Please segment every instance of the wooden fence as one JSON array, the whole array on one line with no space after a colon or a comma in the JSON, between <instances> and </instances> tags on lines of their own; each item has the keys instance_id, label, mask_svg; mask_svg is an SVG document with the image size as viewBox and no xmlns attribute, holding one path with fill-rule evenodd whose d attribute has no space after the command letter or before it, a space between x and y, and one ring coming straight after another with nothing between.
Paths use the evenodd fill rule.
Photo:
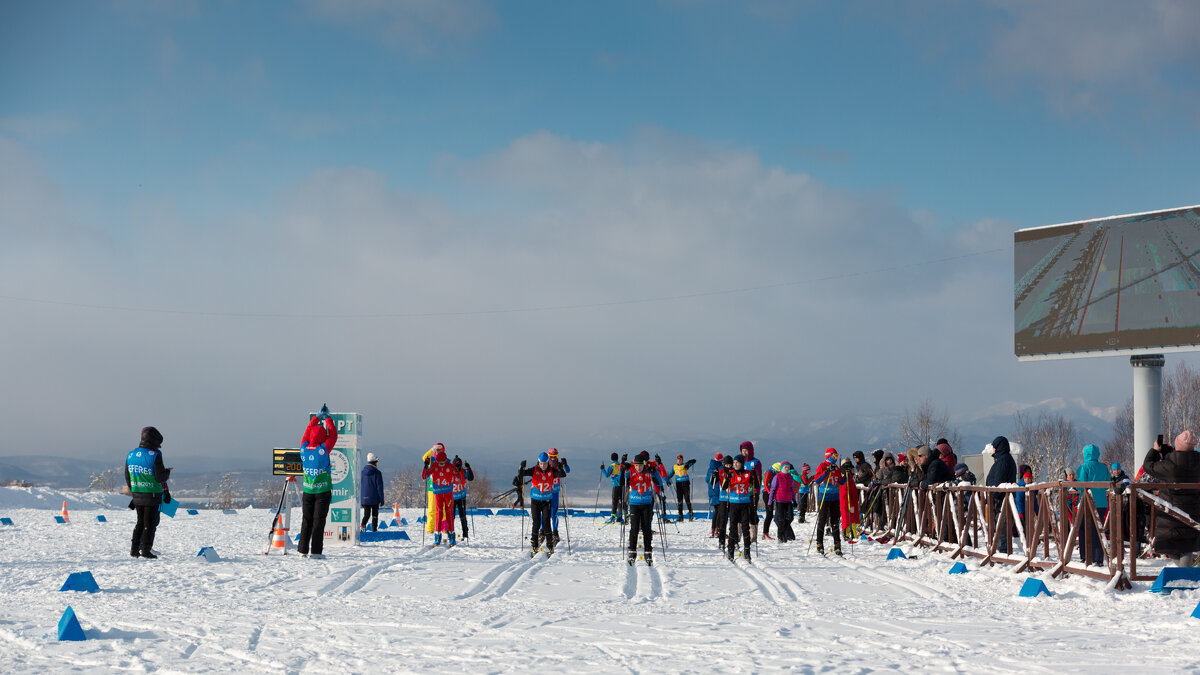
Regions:
<instances>
[{"instance_id":1,"label":"wooden fence","mask_svg":"<svg viewBox=\"0 0 1200 675\"><path fill-rule=\"evenodd\" d=\"M1130 588L1130 580L1150 580L1156 577L1137 575L1138 556L1153 555L1155 522L1162 513L1170 512L1173 517L1199 530L1200 524L1155 494L1164 489L1200 489L1200 484L1133 483L1126 489L1115 488L1111 483L1057 481L1020 487L938 486L923 489L889 484L873 494L861 489L866 520L864 530L877 537L913 544L950 554L951 558L977 557L982 565L1008 564L1017 566L1017 571L1048 570L1053 578L1079 574L1109 581L1118 591ZM1104 490L1111 508L1097 508L1092 489ZM1017 494L1025 496L1024 514L1017 513ZM879 510L881 500L886 519L875 515Z\"/></svg>"}]
</instances>

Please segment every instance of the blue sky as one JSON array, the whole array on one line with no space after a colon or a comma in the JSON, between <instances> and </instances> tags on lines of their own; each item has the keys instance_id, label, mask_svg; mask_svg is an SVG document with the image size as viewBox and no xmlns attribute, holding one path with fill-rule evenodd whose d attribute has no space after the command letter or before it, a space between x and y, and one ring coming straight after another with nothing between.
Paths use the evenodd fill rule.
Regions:
<instances>
[{"instance_id":1,"label":"blue sky","mask_svg":"<svg viewBox=\"0 0 1200 675\"><path fill-rule=\"evenodd\" d=\"M1192 2L665 2L629 3L337 2L8 2L0 7L0 263L0 304L8 316L5 406L58 410L81 425L55 432L59 449L116 445L146 418L168 421L186 439L238 409L229 426L247 449L285 442L289 420L323 400L365 412L384 442L545 445L616 430L737 434L777 420L903 409L925 396L961 415L1004 401L1081 396L1099 405L1117 405L1128 395L1129 368L1119 359L1017 366L1012 358L1011 250L1014 228L1199 203L1200 9ZM413 316L617 302L791 283L751 293L557 312ZM815 354L850 354L844 369ZM346 314L341 321L277 315Z\"/></svg>"}]
</instances>

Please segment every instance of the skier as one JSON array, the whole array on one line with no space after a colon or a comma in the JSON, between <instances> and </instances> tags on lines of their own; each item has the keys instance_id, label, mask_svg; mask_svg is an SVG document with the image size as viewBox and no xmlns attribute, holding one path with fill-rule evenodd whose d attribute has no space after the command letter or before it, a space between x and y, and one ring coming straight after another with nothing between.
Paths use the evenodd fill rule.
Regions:
<instances>
[{"instance_id":1,"label":"skier","mask_svg":"<svg viewBox=\"0 0 1200 675\"><path fill-rule=\"evenodd\" d=\"M552 528L552 534L556 546L560 540L558 528L558 514L562 482L561 477L556 476L554 480L554 486L552 492L550 511L550 517ZM552 467L557 469L561 469L563 476L570 473L570 468L565 459L560 457L557 449L552 447L547 453Z\"/></svg>"},{"instance_id":2,"label":"skier","mask_svg":"<svg viewBox=\"0 0 1200 675\"><path fill-rule=\"evenodd\" d=\"M754 471L744 466L745 458L741 455L733 457L732 470L726 472L722 486L728 491L730 532L729 530L730 545L727 552L727 558L732 561L734 544L740 530L743 546L743 556L747 563L751 562L751 531L755 526L750 515L759 489L758 478Z\"/></svg>"},{"instance_id":3,"label":"skier","mask_svg":"<svg viewBox=\"0 0 1200 675\"><path fill-rule=\"evenodd\" d=\"M649 467L644 452L635 457L628 479L629 491L629 518L630 526L628 548L628 564L632 566L636 560L636 548L638 533L642 535L644 558L648 566L652 566L652 537L653 531L652 522L654 498L662 496L663 486L662 479L658 472Z\"/></svg>"},{"instance_id":4,"label":"skier","mask_svg":"<svg viewBox=\"0 0 1200 675\"><path fill-rule=\"evenodd\" d=\"M465 463L457 454L452 462L456 471L453 481L453 508L459 518L462 529L462 539L467 540L469 534L467 522L467 482L474 480L474 475L469 463Z\"/></svg>"},{"instance_id":5,"label":"skier","mask_svg":"<svg viewBox=\"0 0 1200 675\"><path fill-rule=\"evenodd\" d=\"M610 515L607 522L624 523L622 508L623 490L625 474L622 469L626 458L618 459L618 454L614 451L611 455L611 463L607 465L601 464L602 475L611 480L611 497L612 503Z\"/></svg>"},{"instance_id":6,"label":"skier","mask_svg":"<svg viewBox=\"0 0 1200 675\"><path fill-rule=\"evenodd\" d=\"M367 456L367 463L361 471L360 484L360 505L362 506L363 514L359 528L365 531L368 521L371 521L371 531L378 531L378 515L380 506L384 503L384 490L382 474L377 467L378 457L373 453L369 452Z\"/></svg>"},{"instance_id":7,"label":"skier","mask_svg":"<svg viewBox=\"0 0 1200 675\"><path fill-rule=\"evenodd\" d=\"M774 518L776 522L778 541L784 543L795 540L795 536L791 523L796 493L797 482L794 478L792 465L788 462L784 462L779 465L779 470L775 472L768 490L770 501L774 503Z\"/></svg>"},{"instance_id":8,"label":"skier","mask_svg":"<svg viewBox=\"0 0 1200 675\"><path fill-rule=\"evenodd\" d=\"M132 496L129 507L136 511L137 519L133 532L130 553L131 557L158 558L151 550L159 521L159 504L170 503L171 499L167 485L171 470L164 466L161 451L163 436L154 426L148 426L141 430L139 446L127 454L125 472L126 483Z\"/></svg>"},{"instance_id":9,"label":"skier","mask_svg":"<svg viewBox=\"0 0 1200 675\"><path fill-rule=\"evenodd\" d=\"M773 538L769 535L770 525L773 519L773 510L771 496L771 486L774 478L781 468L781 463L777 462L766 471L762 485L762 499L765 507L766 517L764 518L763 531L762 537L766 540L770 540Z\"/></svg>"},{"instance_id":10,"label":"skier","mask_svg":"<svg viewBox=\"0 0 1200 675\"><path fill-rule=\"evenodd\" d=\"M453 499L453 485L457 470L448 460L444 449L439 451L431 458L424 461L422 473L422 479L427 481L428 489L434 500L434 547L440 546L443 532L448 533L448 543L451 548L457 544L453 521L454 508Z\"/></svg>"},{"instance_id":11,"label":"skier","mask_svg":"<svg viewBox=\"0 0 1200 675\"><path fill-rule=\"evenodd\" d=\"M427 511L425 517L425 523L426 533L433 533L436 520L436 500L432 491L432 486L431 481L426 480L427 506ZM445 452L445 447L443 443L438 442L423 454L422 459L423 465L431 463L438 452Z\"/></svg>"},{"instance_id":12,"label":"skier","mask_svg":"<svg viewBox=\"0 0 1200 675\"><path fill-rule=\"evenodd\" d=\"M718 494L717 493L718 502L715 507L713 519L715 532L719 543L719 548L723 553L726 548L726 527L729 517L729 493L725 483L726 473L733 471L733 456L723 456L722 467L712 474L714 480L717 486ZM730 551L736 546L731 540L729 546Z\"/></svg>"},{"instance_id":13,"label":"skier","mask_svg":"<svg viewBox=\"0 0 1200 675\"><path fill-rule=\"evenodd\" d=\"M556 477L561 479L565 474L562 469L551 465L548 453L543 451L538 457L537 465L532 468L526 468L526 461L521 461L518 479L530 478L530 503L532 520L531 547L530 558L537 554L541 543L544 543L548 554L553 554L555 541L551 527L551 502Z\"/></svg>"},{"instance_id":14,"label":"skier","mask_svg":"<svg viewBox=\"0 0 1200 675\"><path fill-rule=\"evenodd\" d=\"M667 481L674 480L675 481L679 520L683 520L683 512L685 500L687 508L689 521L695 520L690 491L690 470L696 462L695 458L685 461L683 454L678 454L676 462L673 468L673 474Z\"/></svg>"},{"instance_id":15,"label":"skier","mask_svg":"<svg viewBox=\"0 0 1200 675\"><path fill-rule=\"evenodd\" d=\"M330 455L338 437L336 423L330 418L327 405L323 405L319 413L311 418L305 430L300 447L303 473L302 522L297 548L302 557L323 558L324 528L331 501L332 487Z\"/></svg>"},{"instance_id":16,"label":"skier","mask_svg":"<svg viewBox=\"0 0 1200 675\"><path fill-rule=\"evenodd\" d=\"M718 477L718 473L723 466L723 454L718 451L710 462L705 479L706 485L708 489L708 499L710 506L710 538L716 537L717 533L716 523L717 521L717 508L720 502L720 489Z\"/></svg>"},{"instance_id":17,"label":"skier","mask_svg":"<svg viewBox=\"0 0 1200 675\"><path fill-rule=\"evenodd\" d=\"M811 466L807 463L802 463L801 470L797 486L798 500L797 510L799 511L798 518L798 523L805 523L809 505L811 489L809 485L811 481Z\"/></svg>"},{"instance_id":18,"label":"skier","mask_svg":"<svg viewBox=\"0 0 1200 675\"><path fill-rule=\"evenodd\" d=\"M825 453L825 461L818 466L809 483L816 486L817 497L819 506L816 527L817 553L824 555L823 541L826 524L831 527L835 554L842 555L840 541L840 487L847 479L837 465L838 452L833 448L828 448Z\"/></svg>"},{"instance_id":19,"label":"skier","mask_svg":"<svg viewBox=\"0 0 1200 675\"><path fill-rule=\"evenodd\" d=\"M745 469L756 475L756 485L761 486L763 481L763 470L761 462L755 458L755 449L752 441L742 441L739 450L745 461ZM759 516L758 512L759 496L757 489L751 496L750 523L752 527L752 541L757 542Z\"/></svg>"},{"instance_id":20,"label":"skier","mask_svg":"<svg viewBox=\"0 0 1200 675\"><path fill-rule=\"evenodd\" d=\"M855 471L854 464L847 459L842 461L841 470L848 478L839 488L839 511L845 540L852 542L858 538L861 525L861 494L856 480L852 477ZM860 460L860 464L866 464Z\"/></svg>"}]
</instances>

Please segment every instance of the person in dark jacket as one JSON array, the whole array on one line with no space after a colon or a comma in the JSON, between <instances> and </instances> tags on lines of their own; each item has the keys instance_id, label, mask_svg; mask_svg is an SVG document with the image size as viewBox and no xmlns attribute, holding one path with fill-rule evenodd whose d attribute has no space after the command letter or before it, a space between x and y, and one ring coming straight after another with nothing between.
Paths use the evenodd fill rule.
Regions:
<instances>
[{"instance_id":1,"label":"person in dark jacket","mask_svg":"<svg viewBox=\"0 0 1200 675\"><path fill-rule=\"evenodd\" d=\"M917 451L924 474L921 483L921 487L928 487L952 481L953 477L951 469L943 462L938 454L927 446L922 445Z\"/></svg>"},{"instance_id":2,"label":"person in dark jacket","mask_svg":"<svg viewBox=\"0 0 1200 675\"><path fill-rule=\"evenodd\" d=\"M1169 446L1163 446L1161 450L1147 452L1142 468L1146 474L1159 481L1167 483L1200 483L1200 454L1195 451L1197 437L1189 430L1182 433L1176 438L1174 451L1169 450ZM1200 550L1200 532L1161 511L1157 516L1155 530L1155 550L1171 557L1177 566L1186 567L1191 565L1196 551ZM1170 489L1161 491L1161 497L1200 523L1200 491L1193 489Z\"/></svg>"},{"instance_id":3,"label":"person in dark jacket","mask_svg":"<svg viewBox=\"0 0 1200 675\"><path fill-rule=\"evenodd\" d=\"M953 472L958 463L958 459L949 443L945 438L940 438L934 448L941 459L947 466L950 471Z\"/></svg>"},{"instance_id":4,"label":"person in dark jacket","mask_svg":"<svg viewBox=\"0 0 1200 675\"><path fill-rule=\"evenodd\" d=\"M167 483L171 470L164 466L161 451L163 436L154 426L142 428L139 446L126 455L125 481L132 495L130 508L136 511L137 519L133 532L130 553L131 557L157 558L152 549L159 520L159 506L163 503L170 503L171 499Z\"/></svg>"},{"instance_id":5,"label":"person in dark jacket","mask_svg":"<svg viewBox=\"0 0 1200 675\"><path fill-rule=\"evenodd\" d=\"M993 450L993 463L987 475L985 486L998 486L1004 484L1015 484L1017 480L1017 466L1011 454L1010 442L1003 436L998 436L990 443ZM1005 497L1003 493L994 493L991 502L992 508L991 521L994 526L1004 503ZM1000 551L1007 553L1010 533L1006 532L1000 539Z\"/></svg>"},{"instance_id":6,"label":"person in dark jacket","mask_svg":"<svg viewBox=\"0 0 1200 675\"><path fill-rule=\"evenodd\" d=\"M360 503L363 513L359 529L365 529L369 520L371 524L371 531L378 531L378 515L380 506L384 503L384 491L382 474L377 467L378 457L373 453L368 453L367 463L363 468L360 475Z\"/></svg>"},{"instance_id":7,"label":"person in dark jacket","mask_svg":"<svg viewBox=\"0 0 1200 675\"><path fill-rule=\"evenodd\" d=\"M462 532L461 539L465 540L469 538L468 519L467 515L468 487L467 483L474 481L474 475L469 463L465 463L457 454L452 462L457 472L453 480L453 508L459 519Z\"/></svg>"}]
</instances>

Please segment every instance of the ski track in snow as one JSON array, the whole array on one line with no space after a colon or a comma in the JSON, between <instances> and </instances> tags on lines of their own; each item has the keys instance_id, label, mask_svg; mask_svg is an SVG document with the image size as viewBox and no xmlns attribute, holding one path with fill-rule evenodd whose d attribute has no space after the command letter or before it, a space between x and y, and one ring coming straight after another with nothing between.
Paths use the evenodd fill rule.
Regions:
<instances>
[{"instance_id":1,"label":"ski track in snow","mask_svg":"<svg viewBox=\"0 0 1200 675\"><path fill-rule=\"evenodd\" d=\"M421 547L419 525L409 526L415 540L325 548L325 560L264 554L269 512L249 509L232 516L209 512L163 520L156 543L159 561L128 558L133 513L103 496L73 496L71 525L52 523L62 499L48 492L35 498L49 505L29 508L30 494L8 500L0 488L0 514L14 518L17 526L0 528L0 564L6 584L0 606L0 672L82 672L145 671L310 673L383 672L501 672L543 670L570 672L854 671L931 669L961 672L1111 672L1135 668L1169 672L1195 668L1196 621L1186 617L1200 600L1200 589L1150 596L1141 581L1133 592L1115 593L1089 578L1045 579L1054 598L1017 599L1024 578L1005 567L981 568L968 559L968 575L948 576L951 558L921 550L917 559L885 561L889 547L866 542L847 548L847 558L819 556L806 547L813 524L797 524L795 543L759 542L752 564L724 560L704 520L667 527L666 542L654 535L655 566L627 566L619 530L582 517L571 522L571 550L529 559L518 518L477 517L470 545ZM57 620L68 604L75 608L89 640L61 643L54 638ZM94 594L57 592L69 572L91 570L102 590ZM214 545L223 560L211 564L195 556L201 546ZM95 523L96 512L107 514L110 523Z\"/></svg>"}]
</instances>

